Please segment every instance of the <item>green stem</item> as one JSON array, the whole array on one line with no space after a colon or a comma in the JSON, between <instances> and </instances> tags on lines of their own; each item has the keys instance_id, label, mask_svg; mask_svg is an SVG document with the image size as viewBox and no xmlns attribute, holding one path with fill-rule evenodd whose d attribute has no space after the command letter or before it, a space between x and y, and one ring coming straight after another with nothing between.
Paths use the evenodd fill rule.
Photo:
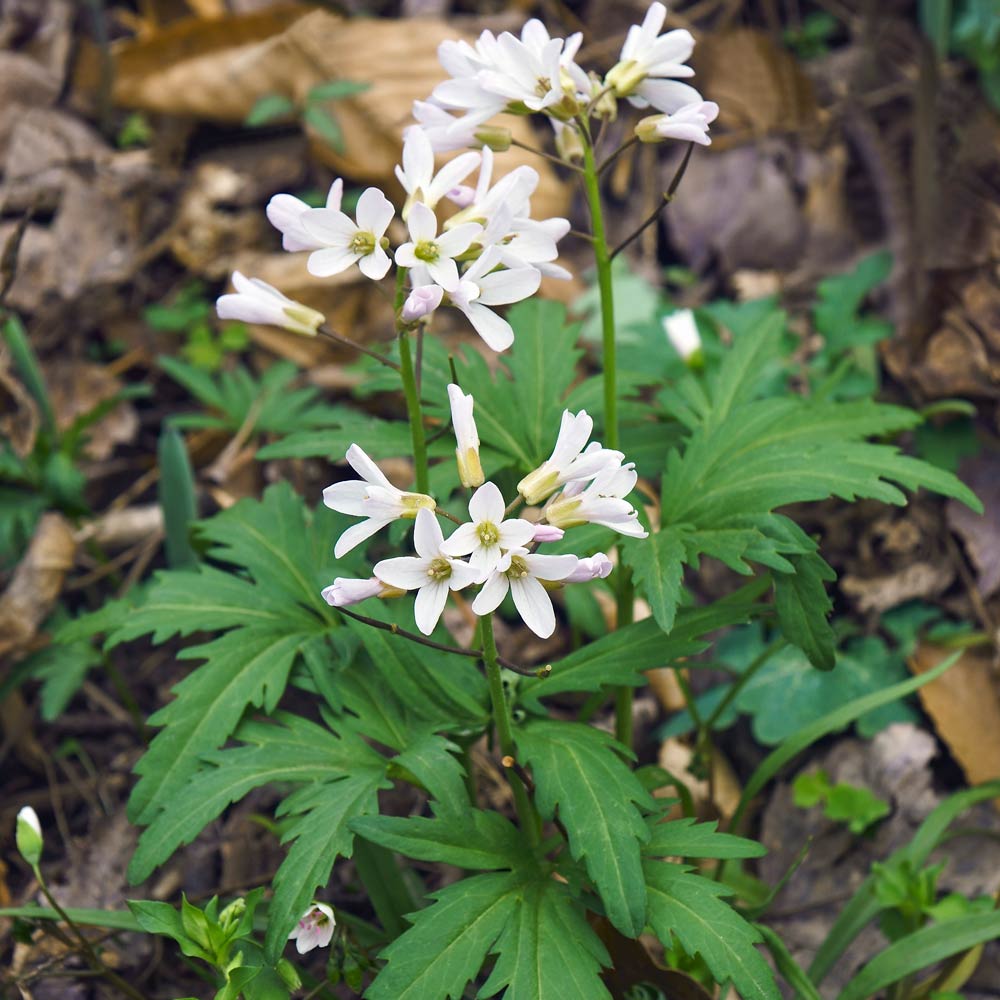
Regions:
<instances>
[{"instance_id":1,"label":"green stem","mask_svg":"<svg viewBox=\"0 0 1000 1000\"><path fill-rule=\"evenodd\" d=\"M483 659L485 664L497 734L502 755L514 759L516 751L509 708L504 690L493 630L492 615L487 615L479 618L483 648ZM518 774L510 767L505 767L512 789L516 808L521 826L533 847L537 846L540 841L540 825L524 784Z\"/></svg>"},{"instance_id":2,"label":"green stem","mask_svg":"<svg viewBox=\"0 0 1000 1000\"><path fill-rule=\"evenodd\" d=\"M604 431L606 443L609 448L618 449L619 433L617 409L617 375L614 307L610 252L606 240L597 169L588 127L584 123L581 128L584 153L584 185L591 217L591 226L601 305L603 371L604 385Z\"/></svg>"},{"instance_id":3,"label":"green stem","mask_svg":"<svg viewBox=\"0 0 1000 1000\"><path fill-rule=\"evenodd\" d=\"M409 337L409 330L398 317L405 298L405 284L407 268L397 267L397 275L395 303L400 354L400 373L408 411L415 468L416 490L420 493L429 494L429 480L426 442L422 412Z\"/></svg>"}]
</instances>

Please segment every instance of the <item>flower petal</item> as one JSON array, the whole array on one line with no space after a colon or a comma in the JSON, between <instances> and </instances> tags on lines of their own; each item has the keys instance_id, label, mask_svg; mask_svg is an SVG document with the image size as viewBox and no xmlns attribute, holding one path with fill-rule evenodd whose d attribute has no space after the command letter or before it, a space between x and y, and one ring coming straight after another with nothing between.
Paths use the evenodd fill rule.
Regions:
<instances>
[{"instance_id":1,"label":"flower petal","mask_svg":"<svg viewBox=\"0 0 1000 1000\"><path fill-rule=\"evenodd\" d=\"M555 616L550 597L542 585L532 577L510 579L511 593L516 607L526 626L541 638L548 638L555 631Z\"/></svg>"},{"instance_id":2,"label":"flower petal","mask_svg":"<svg viewBox=\"0 0 1000 1000\"><path fill-rule=\"evenodd\" d=\"M536 525L524 519L510 519L499 523L500 533L499 543L502 548L508 549L525 546L535 537Z\"/></svg>"},{"instance_id":3,"label":"flower petal","mask_svg":"<svg viewBox=\"0 0 1000 1000\"><path fill-rule=\"evenodd\" d=\"M488 521L498 527L503 519L505 507L503 497L498 487L493 482L487 482L478 488L471 498L468 506L470 517L476 522Z\"/></svg>"},{"instance_id":4,"label":"flower petal","mask_svg":"<svg viewBox=\"0 0 1000 1000\"><path fill-rule=\"evenodd\" d=\"M485 306L513 303L528 297L537 291L541 280L541 274L535 267L521 267L489 273L479 280L481 294L478 301Z\"/></svg>"},{"instance_id":5,"label":"flower petal","mask_svg":"<svg viewBox=\"0 0 1000 1000\"><path fill-rule=\"evenodd\" d=\"M390 523L391 519L377 518L371 518L350 527L339 537L334 549L334 555L338 559L378 532L381 528Z\"/></svg>"},{"instance_id":6,"label":"flower petal","mask_svg":"<svg viewBox=\"0 0 1000 1000\"><path fill-rule=\"evenodd\" d=\"M441 544L440 550L448 556L464 556L474 551L479 545L479 540L474 523L466 523L461 525L452 533L450 537Z\"/></svg>"},{"instance_id":7,"label":"flower petal","mask_svg":"<svg viewBox=\"0 0 1000 1000\"><path fill-rule=\"evenodd\" d=\"M382 486L393 492L399 493L369 456L364 451L358 444L351 444L345 456L347 461L357 474L362 477L365 481Z\"/></svg>"},{"instance_id":8,"label":"flower petal","mask_svg":"<svg viewBox=\"0 0 1000 1000\"><path fill-rule=\"evenodd\" d=\"M307 269L309 273L317 277L329 277L347 270L362 256L358 253L345 248L335 247L327 247L311 252L307 262Z\"/></svg>"},{"instance_id":9,"label":"flower petal","mask_svg":"<svg viewBox=\"0 0 1000 1000\"><path fill-rule=\"evenodd\" d=\"M449 588L453 591L462 589L472 584L481 582L485 573L480 569L470 564L457 560L450 560L452 574L448 581Z\"/></svg>"},{"instance_id":10,"label":"flower petal","mask_svg":"<svg viewBox=\"0 0 1000 1000\"><path fill-rule=\"evenodd\" d=\"M498 353L510 347L514 340L513 330L508 322L485 306L473 301L462 310L476 331L490 348Z\"/></svg>"},{"instance_id":11,"label":"flower petal","mask_svg":"<svg viewBox=\"0 0 1000 1000\"><path fill-rule=\"evenodd\" d=\"M578 557L574 555L547 555L529 554L522 557L529 569L531 576L550 581L559 581L570 575L577 568Z\"/></svg>"},{"instance_id":12,"label":"flower petal","mask_svg":"<svg viewBox=\"0 0 1000 1000\"><path fill-rule=\"evenodd\" d=\"M500 605L511 586L507 576L503 572L495 571L487 580L471 606L474 613L478 616L490 614Z\"/></svg>"},{"instance_id":13,"label":"flower petal","mask_svg":"<svg viewBox=\"0 0 1000 1000\"><path fill-rule=\"evenodd\" d=\"M375 187L369 187L359 197L356 209L357 228L363 231L370 232L378 239L382 236L392 220L395 213L394 207L381 190Z\"/></svg>"},{"instance_id":14,"label":"flower petal","mask_svg":"<svg viewBox=\"0 0 1000 1000\"><path fill-rule=\"evenodd\" d=\"M435 581L425 586L421 587L416 596L414 609L415 619L418 629L425 635L430 635L436 626L444 608L449 591L449 587L447 581Z\"/></svg>"},{"instance_id":15,"label":"flower petal","mask_svg":"<svg viewBox=\"0 0 1000 1000\"><path fill-rule=\"evenodd\" d=\"M406 557L397 557L380 561L373 569L374 576L391 586L403 590L411 590L426 586L429 580L428 573L428 560L408 556Z\"/></svg>"},{"instance_id":16,"label":"flower petal","mask_svg":"<svg viewBox=\"0 0 1000 1000\"><path fill-rule=\"evenodd\" d=\"M359 262L359 268L364 275L372 280L381 280L389 270L392 261L382 246L376 246L372 252L360 258Z\"/></svg>"},{"instance_id":17,"label":"flower petal","mask_svg":"<svg viewBox=\"0 0 1000 1000\"><path fill-rule=\"evenodd\" d=\"M414 546L419 556L425 559L434 559L440 555L443 538L442 530L435 515L426 508L420 508L417 513L414 535Z\"/></svg>"}]
</instances>

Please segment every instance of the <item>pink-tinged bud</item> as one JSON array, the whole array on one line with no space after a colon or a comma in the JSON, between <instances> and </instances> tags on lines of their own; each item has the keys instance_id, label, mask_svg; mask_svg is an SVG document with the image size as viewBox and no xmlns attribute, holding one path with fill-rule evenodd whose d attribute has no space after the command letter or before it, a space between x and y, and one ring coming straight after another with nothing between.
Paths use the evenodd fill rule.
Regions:
<instances>
[{"instance_id":1,"label":"pink-tinged bud","mask_svg":"<svg viewBox=\"0 0 1000 1000\"><path fill-rule=\"evenodd\" d=\"M349 606L373 597L381 596L386 586L374 576L368 579L337 578L333 584L323 589L321 595L330 606L337 607Z\"/></svg>"},{"instance_id":2,"label":"pink-tinged bud","mask_svg":"<svg viewBox=\"0 0 1000 1000\"><path fill-rule=\"evenodd\" d=\"M467 208L475 202L475 189L467 185L458 185L448 191L446 197L454 204L461 209Z\"/></svg>"},{"instance_id":3,"label":"pink-tinged bud","mask_svg":"<svg viewBox=\"0 0 1000 1000\"><path fill-rule=\"evenodd\" d=\"M432 284L417 287L412 290L406 300L401 311L401 317L406 323L414 322L432 313L440 304L443 297L443 290L439 285Z\"/></svg>"},{"instance_id":4,"label":"pink-tinged bud","mask_svg":"<svg viewBox=\"0 0 1000 1000\"><path fill-rule=\"evenodd\" d=\"M567 583L580 583L587 582L597 579L604 579L609 576L613 568L613 564L606 554L600 552L591 557L580 559L574 572L563 581Z\"/></svg>"},{"instance_id":5,"label":"pink-tinged bud","mask_svg":"<svg viewBox=\"0 0 1000 1000\"><path fill-rule=\"evenodd\" d=\"M709 126L717 117L719 109L715 102L700 102L684 106L671 114L658 114L641 119L635 126L635 135L643 143L656 143L668 139L675 139L697 143L703 145L710 145Z\"/></svg>"},{"instance_id":6,"label":"pink-tinged bud","mask_svg":"<svg viewBox=\"0 0 1000 1000\"><path fill-rule=\"evenodd\" d=\"M557 541L563 538L565 533L563 529L550 524L536 524L534 530L533 541L537 543L552 542Z\"/></svg>"},{"instance_id":7,"label":"pink-tinged bud","mask_svg":"<svg viewBox=\"0 0 1000 1000\"><path fill-rule=\"evenodd\" d=\"M297 953L304 954L317 947L325 947L330 944L336 924L335 916L331 907L325 904L313 902L289 935L289 940L295 940Z\"/></svg>"}]
</instances>

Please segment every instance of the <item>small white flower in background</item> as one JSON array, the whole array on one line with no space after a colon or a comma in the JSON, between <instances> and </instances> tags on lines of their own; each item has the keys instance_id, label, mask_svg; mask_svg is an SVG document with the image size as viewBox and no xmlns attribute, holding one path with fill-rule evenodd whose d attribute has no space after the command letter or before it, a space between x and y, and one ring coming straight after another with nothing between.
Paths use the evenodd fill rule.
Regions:
<instances>
[{"instance_id":1,"label":"small white flower in background","mask_svg":"<svg viewBox=\"0 0 1000 1000\"><path fill-rule=\"evenodd\" d=\"M719 109L715 102L702 101L683 106L672 114L662 114L645 117L636 124L635 133L639 140L646 143L653 143L671 139L694 142L706 146L711 144L711 139L708 134L709 126L717 117Z\"/></svg>"},{"instance_id":2,"label":"small white flower in background","mask_svg":"<svg viewBox=\"0 0 1000 1000\"><path fill-rule=\"evenodd\" d=\"M449 383L448 388L452 421L457 442L456 455L460 480L463 487L473 488L482 486L485 479L480 460L479 453L480 442L473 414L474 400L472 394L464 394L459 386Z\"/></svg>"},{"instance_id":3,"label":"small white flower in background","mask_svg":"<svg viewBox=\"0 0 1000 1000\"><path fill-rule=\"evenodd\" d=\"M692 365L697 365L702 348L701 340L693 312L689 309L678 310L662 319L662 325L667 338L682 360Z\"/></svg>"},{"instance_id":4,"label":"small white flower in background","mask_svg":"<svg viewBox=\"0 0 1000 1000\"><path fill-rule=\"evenodd\" d=\"M409 294L401 310L401 318L409 324L429 315L435 311L441 303L444 292L443 288L436 284L427 284L414 287Z\"/></svg>"},{"instance_id":5,"label":"small white flower in background","mask_svg":"<svg viewBox=\"0 0 1000 1000\"><path fill-rule=\"evenodd\" d=\"M690 32L682 29L670 31L663 35L659 34L666 16L666 9L662 3L655 2L649 8L641 26L632 26L629 30L617 64L606 75L605 84L614 88L617 97L625 97L636 107L643 108L651 105L661 111L671 113L684 106L702 101L701 96L695 88L668 78L689 77L695 74L685 63L694 48L694 40Z\"/></svg>"},{"instance_id":6,"label":"small white flower in background","mask_svg":"<svg viewBox=\"0 0 1000 1000\"><path fill-rule=\"evenodd\" d=\"M447 289L458 282L458 268L454 258L463 254L482 231L482 226L476 223L460 225L440 235L437 234L437 220L434 212L423 203L415 202L411 208L407 221L411 241L403 244L396 250L395 259L399 266L410 268L421 266L425 267L432 280Z\"/></svg>"},{"instance_id":7,"label":"small white flower in background","mask_svg":"<svg viewBox=\"0 0 1000 1000\"><path fill-rule=\"evenodd\" d=\"M400 518L414 518L422 508L432 510L436 507L435 499L424 494L405 492L393 486L369 456L357 444L352 444L345 455L348 463L363 479L335 483L323 490L323 503L337 512L368 519L345 530L335 545L335 556L339 558L373 535L383 527Z\"/></svg>"},{"instance_id":8,"label":"small white flower in background","mask_svg":"<svg viewBox=\"0 0 1000 1000\"><path fill-rule=\"evenodd\" d=\"M500 263L500 253L496 247L490 247L462 274L461 279L444 285L453 306L463 312L478 334L492 350L499 352L510 347L514 339L513 330L508 322L488 307L503 305L523 300L536 292L541 280L541 272L533 267L519 267L497 271L492 270Z\"/></svg>"},{"instance_id":9,"label":"small white flower in background","mask_svg":"<svg viewBox=\"0 0 1000 1000\"><path fill-rule=\"evenodd\" d=\"M323 314L287 297L275 288L259 279L249 279L236 270L231 278L236 293L225 294L216 300L217 315L223 319L232 319L250 323L278 326L291 332L313 336L326 318Z\"/></svg>"},{"instance_id":10,"label":"small white flower in background","mask_svg":"<svg viewBox=\"0 0 1000 1000\"><path fill-rule=\"evenodd\" d=\"M359 603L372 597L378 597L387 596L393 592L393 588L389 588L380 580L374 576L368 579L344 578L336 578L334 583L321 590L321 596L331 607L344 607Z\"/></svg>"},{"instance_id":11,"label":"small white flower in background","mask_svg":"<svg viewBox=\"0 0 1000 1000\"><path fill-rule=\"evenodd\" d=\"M616 468L625 456L621 452L606 449L594 441L584 452L584 447L593 429L593 419L583 410L574 415L565 409L562 416L560 429L556 444L549 459L522 479L518 485L518 490L527 503L536 504L547 498L560 487L574 480L584 480L592 477L609 465Z\"/></svg>"},{"instance_id":12,"label":"small white flower in background","mask_svg":"<svg viewBox=\"0 0 1000 1000\"><path fill-rule=\"evenodd\" d=\"M421 202L431 209L452 189L461 183L480 163L480 153L473 152L461 154L442 166L441 170L435 173L434 150L426 133L419 126L406 129L403 143L402 164L395 167L396 176L407 193L408 197L401 216L406 220L414 203Z\"/></svg>"},{"instance_id":13,"label":"small white flower in background","mask_svg":"<svg viewBox=\"0 0 1000 1000\"><path fill-rule=\"evenodd\" d=\"M302 216L313 209L307 203L289 194L281 193L271 198L266 209L266 215L271 224L282 233L282 245L285 250L291 252L320 249L324 244L316 240L306 231L301 222ZM343 180L338 178L331 184L326 201L326 208L335 211L340 211L343 189Z\"/></svg>"},{"instance_id":14,"label":"small white flower in background","mask_svg":"<svg viewBox=\"0 0 1000 1000\"><path fill-rule=\"evenodd\" d=\"M296 949L299 954L304 954L317 947L325 947L329 945L332 938L336 922L332 908L325 904L313 902L300 919L294 929L289 935L289 940L296 941Z\"/></svg>"},{"instance_id":15,"label":"small white flower in background","mask_svg":"<svg viewBox=\"0 0 1000 1000\"><path fill-rule=\"evenodd\" d=\"M309 272L318 277L328 277L346 270L356 262L363 274L373 280L379 280L385 276L392 262L385 248L389 244L384 235L395 214L392 204L378 188L370 187L363 192L358 201L356 211L356 224L346 213L333 209L313 209L303 214L299 222L307 233L318 242L321 248L310 254L307 264Z\"/></svg>"},{"instance_id":16,"label":"small white flower in background","mask_svg":"<svg viewBox=\"0 0 1000 1000\"><path fill-rule=\"evenodd\" d=\"M432 633L443 611L449 591L456 591L481 580L481 572L468 564L453 558L443 550L443 534L435 516L430 510L420 509L417 514L414 532L414 546L418 557L400 557L383 560L376 564L373 571L376 577L393 587L406 591L417 589L414 610L417 627L425 636Z\"/></svg>"},{"instance_id":17,"label":"small white flower in background","mask_svg":"<svg viewBox=\"0 0 1000 1000\"><path fill-rule=\"evenodd\" d=\"M39 863L43 847L43 839L41 827L38 817L34 809L29 806L25 806L18 812L16 820L15 837L18 850L25 861L33 867Z\"/></svg>"},{"instance_id":18,"label":"small white flower in background","mask_svg":"<svg viewBox=\"0 0 1000 1000\"><path fill-rule=\"evenodd\" d=\"M531 522L521 519L504 520L505 506L501 492L492 482L487 482L479 488L470 500L468 509L472 522L461 525L443 544L442 551L453 556L470 555L469 564L483 575L492 571L500 563L502 551L523 547L533 540L535 527Z\"/></svg>"},{"instance_id":19,"label":"small white flower in background","mask_svg":"<svg viewBox=\"0 0 1000 1000\"><path fill-rule=\"evenodd\" d=\"M564 528L568 528L588 523L597 524L631 537L644 538L649 535L638 521L637 511L624 498L634 489L637 479L633 463L615 468L607 468L598 473L590 484L583 489L567 490L549 502L545 510L546 519L552 524Z\"/></svg>"},{"instance_id":20,"label":"small white flower in background","mask_svg":"<svg viewBox=\"0 0 1000 1000\"><path fill-rule=\"evenodd\" d=\"M577 566L573 573L561 582L568 584L589 582L595 579L606 579L613 570L613 564L609 557L603 552L599 552L591 557L579 559Z\"/></svg>"},{"instance_id":21,"label":"small white flower in background","mask_svg":"<svg viewBox=\"0 0 1000 1000\"><path fill-rule=\"evenodd\" d=\"M519 614L529 629L543 639L551 636L555 628L555 616L551 600L541 581L552 583L562 581L572 574L579 562L575 555L534 555L524 548L514 548L503 555L472 604L472 610L479 616L490 614L498 607L509 591Z\"/></svg>"}]
</instances>

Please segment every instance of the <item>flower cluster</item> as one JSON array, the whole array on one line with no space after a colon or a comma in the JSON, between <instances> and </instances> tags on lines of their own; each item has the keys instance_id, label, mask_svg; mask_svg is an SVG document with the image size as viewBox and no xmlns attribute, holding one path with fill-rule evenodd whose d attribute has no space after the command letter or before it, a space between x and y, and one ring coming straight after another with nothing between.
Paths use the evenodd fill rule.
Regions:
<instances>
[{"instance_id":1,"label":"flower cluster","mask_svg":"<svg viewBox=\"0 0 1000 1000\"><path fill-rule=\"evenodd\" d=\"M394 263L408 271L409 292L399 318L408 325L424 320L443 304L458 309L492 350L503 351L513 343L513 329L494 308L520 301L535 293L543 276L568 278L570 273L556 263L559 240L571 230L566 218L532 219L530 199L539 182L538 172L523 165L494 180L494 152L510 148L510 130L489 121L497 115L543 113L554 127L559 154L569 161L580 153L591 115L614 118L619 100L658 112L637 122L634 136L643 143L674 139L709 145L708 129L719 109L683 80L694 73L687 64L695 39L683 28L661 33L667 13L663 4L654 1L641 24L630 27L617 63L602 77L584 71L576 62L582 35L553 39L539 20L528 20L520 34L483 32L474 43L449 40L439 46L439 58L449 77L412 108L416 123L405 128L402 161L394 171L407 197L400 214L410 237L393 250L388 234L396 212L383 191L371 186L360 194L353 217L342 208L343 182L332 184L324 207L316 208L285 192L274 196L267 207L268 220L281 232L284 250L309 253L306 268L315 276L328 277L356 266L369 280L383 280ZM219 316L279 326L301 334L316 334L324 317L259 281L235 274L235 292L218 299ZM462 151L453 158L438 169L434 153ZM439 209L447 202L461 209L449 218ZM465 183L479 169L475 187Z\"/></svg>"},{"instance_id":2,"label":"flower cluster","mask_svg":"<svg viewBox=\"0 0 1000 1000\"><path fill-rule=\"evenodd\" d=\"M555 629L555 615L548 591L558 585L608 577L613 565L603 552L585 559L571 554L537 553L538 545L561 539L566 529L591 522L632 537L647 537L633 506L625 499L637 482L633 464L623 464L624 454L590 441L594 420L585 412L565 413L552 455L518 483L518 498L508 507L498 486L484 479L479 457L479 440L473 416L474 399L453 384L449 388L460 478L464 486L478 486L468 503L468 517L446 539L439 522L436 501L428 495L404 492L394 487L361 448L352 444L345 457L360 479L333 484L324 491L324 504L339 512L365 519L343 532L334 550L339 558L396 518L415 519L413 542L416 555L391 558L377 562L369 579L339 578L322 592L326 602L339 608L374 597L386 597L416 590L415 622L426 636L436 627L450 592L477 585L481 587L471 606L476 615L491 615L509 592L524 623L541 638L549 637ZM507 516L519 504L543 504L533 519Z\"/></svg>"}]
</instances>

